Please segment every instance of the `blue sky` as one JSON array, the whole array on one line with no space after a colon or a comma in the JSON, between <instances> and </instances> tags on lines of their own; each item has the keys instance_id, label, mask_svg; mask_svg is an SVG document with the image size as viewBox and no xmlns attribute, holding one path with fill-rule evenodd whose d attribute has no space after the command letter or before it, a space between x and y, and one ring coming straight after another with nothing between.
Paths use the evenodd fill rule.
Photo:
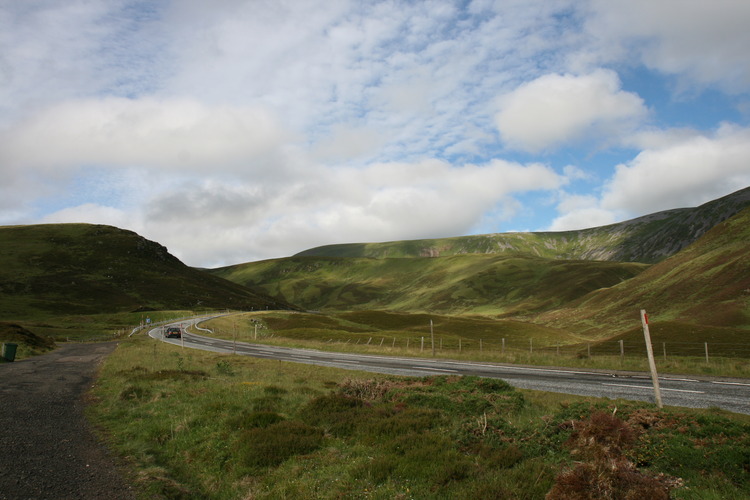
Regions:
<instances>
[{"instance_id":1,"label":"blue sky","mask_svg":"<svg viewBox=\"0 0 750 500\"><path fill-rule=\"evenodd\" d=\"M0 225L75 222L112 224L160 242L189 265L209 267L286 256L317 245L455 236L479 233L578 229L620 221L661 210L698 205L750 185L750 3L744 0L667 0L283 1L0 0Z\"/></svg>"}]
</instances>

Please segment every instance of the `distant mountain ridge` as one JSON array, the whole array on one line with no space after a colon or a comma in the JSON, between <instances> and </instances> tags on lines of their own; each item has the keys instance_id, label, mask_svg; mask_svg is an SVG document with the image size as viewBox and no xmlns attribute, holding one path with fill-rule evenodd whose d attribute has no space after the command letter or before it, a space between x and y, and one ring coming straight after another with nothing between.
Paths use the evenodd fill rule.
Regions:
<instances>
[{"instance_id":1,"label":"distant mountain ridge","mask_svg":"<svg viewBox=\"0 0 750 500\"><path fill-rule=\"evenodd\" d=\"M410 240L379 243L360 243L329 245L314 248L298 253L294 257L358 257L363 258L432 257L471 254L523 254L558 260L586 260L655 263L675 254L697 240L710 229L750 206L750 187L693 208L683 208L664 211L619 223L587 229L557 232L502 233L435 239Z\"/></svg>"}]
</instances>

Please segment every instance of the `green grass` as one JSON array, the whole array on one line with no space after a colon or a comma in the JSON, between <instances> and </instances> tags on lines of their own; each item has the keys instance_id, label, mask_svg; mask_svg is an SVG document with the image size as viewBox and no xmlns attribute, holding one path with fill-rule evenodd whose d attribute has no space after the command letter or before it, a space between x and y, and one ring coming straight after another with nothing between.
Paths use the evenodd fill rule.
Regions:
<instances>
[{"instance_id":1,"label":"green grass","mask_svg":"<svg viewBox=\"0 0 750 500\"><path fill-rule=\"evenodd\" d=\"M577 451L576 436L590 436L594 443L622 443L610 456L630 482L619 486L623 493L631 483L661 487L657 474L673 479L672 498L750 498L747 468L750 454L750 418L718 410L656 409L642 403L604 400L517 390L498 380L469 377L392 377L182 349L138 336L121 344L105 363L88 414L113 447L130 464L142 498L204 498L211 499L276 498L542 498L557 485L582 477L581 462L598 471L604 459L592 451ZM596 420L597 412L616 416L616 422ZM633 439L619 439L623 431Z\"/></svg>"},{"instance_id":2,"label":"green grass","mask_svg":"<svg viewBox=\"0 0 750 500\"><path fill-rule=\"evenodd\" d=\"M471 313L492 314L525 314L547 310L581 297L594 290L615 285L636 275L648 267L644 264L582 261L551 260L528 255L482 255L470 254L436 258L390 258L384 259L309 257L297 257L244 264L210 271L216 275L247 286L258 288L308 310L355 310L384 309L409 312L432 311L447 314Z\"/></svg>"},{"instance_id":3,"label":"green grass","mask_svg":"<svg viewBox=\"0 0 750 500\"><path fill-rule=\"evenodd\" d=\"M750 208L709 230L702 238L686 249L651 267L637 276L611 288L598 290L555 310L540 314L533 320L539 323L568 330L576 330L585 335L607 337L629 331L634 321L639 324L639 309L645 309L654 319L696 326L724 327L747 331L750 325L750 248L747 244L750 239Z\"/></svg>"},{"instance_id":4,"label":"green grass","mask_svg":"<svg viewBox=\"0 0 750 500\"><path fill-rule=\"evenodd\" d=\"M181 309L221 308L249 310L285 308L291 307L260 293L185 265L159 244L145 239L132 232L107 226L83 224L51 224L26 226L0 226L0 239L3 243L0 253L0 319L13 322L71 315L87 315L141 311Z\"/></svg>"},{"instance_id":5,"label":"green grass","mask_svg":"<svg viewBox=\"0 0 750 500\"><path fill-rule=\"evenodd\" d=\"M37 355L42 354L54 348L54 341L47 337L37 335L18 324L0 322L0 344L16 344L16 350L14 359L21 359ZM7 361L0 355L0 363Z\"/></svg>"},{"instance_id":6,"label":"green grass","mask_svg":"<svg viewBox=\"0 0 750 500\"><path fill-rule=\"evenodd\" d=\"M245 285L262 288L271 295L283 298L305 309L330 313L376 310L459 317L470 315L521 320L560 331L560 344L566 344L570 335L593 341L611 338L631 331L639 322L639 309L646 309L655 320L699 328L720 327L747 332L750 322L750 250L746 244L750 237L750 208L745 210L717 225L689 247L653 265L619 262L560 260L560 256L542 257L519 253L481 254L455 254L430 258L393 258L389 252L384 258L303 256L244 264L210 271L218 275ZM649 240L638 243L647 246L657 244Z\"/></svg>"}]
</instances>

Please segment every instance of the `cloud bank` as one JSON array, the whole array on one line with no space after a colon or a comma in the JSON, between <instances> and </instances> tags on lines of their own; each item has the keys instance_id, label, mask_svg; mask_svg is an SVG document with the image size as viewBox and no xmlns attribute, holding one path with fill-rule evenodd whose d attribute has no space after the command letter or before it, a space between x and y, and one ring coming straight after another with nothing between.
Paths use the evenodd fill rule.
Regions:
<instances>
[{"instance_id":1,"label":"cloud bank","mask_svg":"<svg viewBox=\"0 0 750 500\"><path fill-rule=\"evenodd\" d=\"M215 266L289 255L316 245L462 235L473 233L589 227L679 206L693 206L750 185L750 58L746 57L750 11L747 2L724 0L718 2L566 0L316 2L195 1L146 3L127 0L0 2L0 225L51 222L101 222L131 229L160 242L191 266Z\"/></svg>"}]
</instances>

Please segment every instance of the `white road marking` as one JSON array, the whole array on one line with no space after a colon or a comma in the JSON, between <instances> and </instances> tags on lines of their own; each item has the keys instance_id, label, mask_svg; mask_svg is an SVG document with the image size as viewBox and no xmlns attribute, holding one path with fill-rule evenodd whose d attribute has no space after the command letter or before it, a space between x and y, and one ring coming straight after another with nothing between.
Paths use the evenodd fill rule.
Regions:
<instances>
[{"instance_id":1,"label":"white road marking","mask_svg":"<svg viewBox=\"0 0 750 500\"><path fill-rule=\"evenodd\" d=\"M424 370L440 372L450 372L457 373L458 371L459 370L446 369L438 368L434 368L419 366L412 366L411 368L413 369Z\"/></svg>"},{"instance_id":2,"label":"white road marking","mask_svg":"<svg viewBox=\"0 0 750 500\"><path fill-rule=\"evenodd\" d=\"M611 386L624 387L640 389L645 390L653 390L653 387L636 385L620 384L603 383L600 385ZM688 393L704 394L704 391L688 390L680 389L660 388L661 391L683 392Z\"/></svg>"}]
</instances>

